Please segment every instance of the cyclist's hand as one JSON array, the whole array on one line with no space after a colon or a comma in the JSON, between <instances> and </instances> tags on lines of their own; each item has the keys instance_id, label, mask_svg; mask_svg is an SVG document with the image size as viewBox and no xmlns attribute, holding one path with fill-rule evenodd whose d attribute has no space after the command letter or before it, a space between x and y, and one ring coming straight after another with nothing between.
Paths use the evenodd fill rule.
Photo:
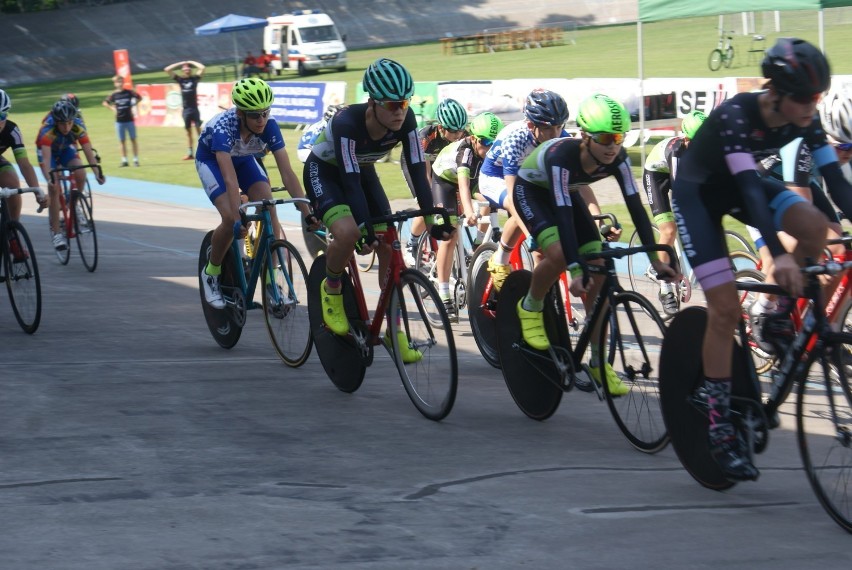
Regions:
<instances>
[{"instance_id":1,"label":"cyclist's hand","mask_svg":"<svg viewBox=\"0 0 852 570\"><path fill-rule=\"evenodd\" d=\"M48 194L44 194L42 195L36 194L36 199L39 206L37 213L41 213L43 210L49 206L49 201Z\"/></svg>"},{"instance_id":2,"label":"cyclist's hand","mask_svg":"<svg viewBox=\"0 0 852 570\"><path fill-rule=\"evenodd\" d=\"M601 235L604 237L607 242L615 242L619 241L622 234L622 228L620 224L613 225L609 224L606 224L600 228Z\"/></svg>"},{"instance_id":3,"label":"cyclist's hand","mask_svg":"<svg viewBox=\"0 0 852 570\"><path fill-rule=\"evenodd\" d=\"M569 291L573 296L578 297L588 292L589 288L591 284L591 280L585 275L579 275L571 280L569 287Z\"/></svg>"},{"instance_id":4,"label":"cyclist's hand","mask_svg":"<svg viewBox=\"0 0 852 570\"><path fill-rule=\"evenodd\" d=\"M450 224L444 223L440 224L433 224L428 227L429 232L430 236L436 239L441 240L448 240L452 235L455 232L456 228Z\"/></svg>"},{"instance_id":5,"label":"cyclist's hand","mask_svg":"<svg viewBox=\"0 0 852 570\"><path fill-rule=\"evenodd\" d=\"M652 261L652 266L659 280L667 282L674 282L679 280L683 277L679 273L669 265L659 260Z\"/></svg>"},{"instance_id":6,"label":"cyclist's hand","mask_svg":"<svg viewBox=\"0 0 852 570\"><path fill-rule=\"evenodd\" d=\"M361 237L355 244L355 250L358 255L367 255L372 253L379 247L379 240L373 233L369 233Z\"/></svg>"},{"instance_id":7,"label":"cyclist's hand","mask_svg":"<svg viewBox=\"0 0 852 570\"><path fill-rule=\"evenodd\" d=\"M234 222L233 227L233 235L235 240L244 239L248 232L247 227L243 225L242 221L243 220L239 219Z\"/></svg>"},{"instance_id":8,"label":"cyclist's hand","mask_svg":"<svg viewBox=\"0 0 852 570\"><path fill-rule=\"evenodd\" d=\"M475 213L471 212L466 212L464 215L466 225L470 227L474 226L478 221L478 217Z\"/></svg>"},{"instance_id":9,"label":"cyclist's hand","mask_svg":"<svg viewBox=\"0 0 852 570\"><path fill-rule=\"evenodd\" d=\"M308 213L303 219L303 227L309 231L315 231L319 230L322 226L321 221L312 213Z\"/></svg>"},{"instance_id":10,"label":"cyclist's hand","mask_svg":"<svg viewBox=\"0 0 852 570\"><path fill-rule=\"evenodd\" d=\"M794 297L800 296L803 290L803 279L799 267L794 258L791 254L784 254L775 258L774 276L777 284Z\"/></svg>"},{"instance_id":11,"label":"cyclist's hand","mask_svg":"<svg viewBox=\"0 0 852 570\"><path fill-rule=\"evenodd\" d=\"M105 183L106 179L102 172L99 172L96 177L96 179L99 184L99 185L103 185Z\"/></svg>"}]
</instances>

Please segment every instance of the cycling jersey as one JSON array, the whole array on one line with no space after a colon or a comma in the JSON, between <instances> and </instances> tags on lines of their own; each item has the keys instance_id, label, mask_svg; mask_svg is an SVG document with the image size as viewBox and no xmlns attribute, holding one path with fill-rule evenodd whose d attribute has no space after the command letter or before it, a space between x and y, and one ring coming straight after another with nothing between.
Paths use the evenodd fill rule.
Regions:
<instances>
[{"instance_id":1,"label":"cycling jersey","mask_svg":"<svg viewBox=\"0 0 852 570\"><path fill-rule=\"evenodd\" d=\"M51 147L51 162L50 167L65 166L72 160L77 157L77 144L89 144L90 140L81 120L75 119L67 135L60 133L54 125L46 125L41 127L36 139L37 157L39 164L43 164L42 147Z\"/></svg>"},{"instance_id":2,"label":"cycling jersey","mask_svg":"<svg viewBox=\"0 0 852 570\"><path fill-rule=\"evenodd\" d=\"M0 156L7 150L11 148L13 155L16 159L20 157L27 157L26 149L23 140L23 136L20 129L17 124L7 118L4 126L0 131Z\"/></svg>"},{"instance_id":3,"label":"cycling jersey","mask_svg":"<svg viewBox=\"0 0 852 570\"><path fill-rule=\"evenodd\" d=\"M447 181L457 185L460 173L467 176L470 181L470 186L472 190L476 187L480 170L483 160L476 152L475 145L468 136L446 146L437 156L432 165L433 175Z\"/></svg>"},{"instance_id":4,"label":"cycling jersey","mask_svg":"<svg viewBox=\"0 0 852 570\"><path fill-rule=\"evenodd\" d=\"M679 159L687 147L684 137L670 137L664 139L655 145L644 163L643 184L655 223L674 222L674 217L671 208L669 193L671 189L671 179L676 175Z\"/></svg>"},{"instance_id":5,"label":"cycling jersey","mask_svg":"<svg viewBox=\"0 0 852 570\"><path fill-rule=\"evenodd\" d=\"M786 209L803 199L788 190L778 181L760 176L756 161L766 157L798 137L802 138L825 179L832 197L843 213L852 213L852 186L843 178L833 148L828 144L818 116L806 128L789 124L776 128L768 128L760 113L758 93L741 93L726 101L713 110L680 160L678 175L673 184L673 207L684 247L696 274L704 287L708 289L733 279L722 233L721 217L729 213L744 222L758 228L763 235L773 257L786 253L775 233Z\"/></svg>"},{"instance_id":6,"label":"cycling jersey","mask_svg":"<svg viewBox=\"0 0 852 570\"><path fill-rule=\"evenodd\" d=\"M305 128L297 144L297 155L301 162L305 162L312 148L314 143L319 135L325 127L327 123L326 119L323 118Z\"/></svg>"},{"instance_id":7,"label":"cycling jersey","mask_svg":"<svg viewBox=\"0 0 852 570\"><path fill-rule=\"evenodd\" d=\"M256 182L268 179L265 171L255 158L268 152L273 152L285 148L285 142L279 126L275 120L268 120L261 135L252 134L248 141L244 141L240 134L240 121L235 108L231 108L214 116L205 125L200 136L196 152L196 166L199 176L212 203L216 198L227 191L216 157L216 152L227 152L232 158L240 189L244 191L248 189Z\"/></svg>"},{"instance_id":8,"label":"cycling jersey","mask_svg":"<svg viewBox=\"0 0 852 570\"><path fill-rule=\"evenodd\" d=\"M652 246L655 242L650 222L644 209L638 188L633 178L629 159L626 150L622 148L614 161L609 165L599 164L593 173L584 171L581 161L582 139L558 138L543 142L525 159L519 171L514 193L516 209L533 236L544 249L558 237L568 266L578 260L578 243L583 246L600 243L600 234L579 192L581 187L611 176L616 179L643 244ZM558 232L557 237L552 234L554 226Z\"/></svg>"},{"instance_id":9,"label":"cycling jersey","mask_svg":"<svg viewBox=\"0 0 852 570\"><path fill-rule=\"evenodd\" d=\"M366 124L367 103L352 105L334 115L315 141L304 167L304 185L315 206L315 211L324 217L335 205L348 206L357 224L361 224L372 215L383 215L389 212L390 206L376 174L374 162L384 158L400 141L419 205L423 208L431 208L433 203L427 179L425 158L418 134L414 112L410 107L400 131L387 131L378 141L370 138Z\"/></svg>"}]
</instances>

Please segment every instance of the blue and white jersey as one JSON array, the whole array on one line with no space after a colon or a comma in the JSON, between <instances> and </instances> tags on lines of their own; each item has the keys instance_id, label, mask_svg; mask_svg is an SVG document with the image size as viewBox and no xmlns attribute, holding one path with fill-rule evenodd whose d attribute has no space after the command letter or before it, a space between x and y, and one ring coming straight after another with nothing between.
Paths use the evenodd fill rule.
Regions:
<instances>
[{"instance_id":1,"label":"blue and white jersey","mask_svg":"<svg viewBox=\"0 0 852 570\"><path fill-rule=\"evenodd\" d=\"M252 135L248 141L243 141L240 135L240 124L234 107L211 118L205 125L199 139L196 155L198 161L215 160L215 152L228 152L232 157L264 155L267 151L274 152L285 147L284 139L279 126L274 120L267 121L264 131L259 135Z\"/></svg>"},{"instance_id":2,"label":"blue and white jersey","mask_svg":"<svg viewBox=\"0 0 852 570\"><path fill-rule=\"evenodd\" d=\"M520 167L524 160L538 144L527 124L527 120L523 119L506 125L498 134L493 144L489 150L482 164L481 173L493 177L502 178L507 175L517 176ZM567 132L563 130L559 137L569 136Z\"/></svg>"},{"instance_id":3,"label":"blue and white jersey","mask_svg":"<svg viewBox=\"0 0 852 570\"><path fill-rule=\"evenodd\" d=\"M298 158L304 163L311 151L316 140L320 134L325 128L327 124L327 119L320 119L320 120L306 127L298 142L297 149Z\"/></svg>"}]
</instances>

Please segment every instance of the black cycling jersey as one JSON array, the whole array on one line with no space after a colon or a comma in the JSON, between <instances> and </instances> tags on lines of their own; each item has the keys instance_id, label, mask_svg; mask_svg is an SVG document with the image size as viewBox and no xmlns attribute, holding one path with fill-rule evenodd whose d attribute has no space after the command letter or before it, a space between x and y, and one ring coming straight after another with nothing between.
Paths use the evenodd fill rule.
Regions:
<instances>
[{"instance_id":1,"label":"black cycling jersey","mask_svg":"<svg viewBox=\"0 0 852 570\"><path fill-rule=\"evenodd\" d=\"M643 176L643 185L651 211L657 223L673 221L670 198L671 180L676 176L680 157L688 148L684 137L671 137L661 141L654 148L645 162Z\"/></svg>"},{"instance_id":2,"label":"black cycling jersey","mask_svg":"<svg viewBox=\"0 0 852 570\"><path fill-rule=\"evenodd\" d=\"M19 152L19 149L24 149L25 147L22 134L18 125L11 120L7 119L4 126L0 131L0 156L8 149L11 148L14 154L15 153Z\"/></svg>"}]
</instances>

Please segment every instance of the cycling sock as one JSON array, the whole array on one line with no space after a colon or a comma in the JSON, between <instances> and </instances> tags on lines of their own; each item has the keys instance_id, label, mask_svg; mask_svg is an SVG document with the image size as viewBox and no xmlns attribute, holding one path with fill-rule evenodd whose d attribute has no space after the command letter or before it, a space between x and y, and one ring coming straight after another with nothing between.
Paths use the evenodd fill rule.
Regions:
<instances>
[{"instance_id":1,"label":"cycling sock","mask_svg":"<svg viewBox=\"0 0 852 570\"><path fill-rule=\"evenodd\" d=\"M325 289L327 293L339 294L342 287L342 282L341 278L344 272L332 272L330 269L326 268L326 280Z\"/></svg>"},{"instance_id":2,"label":"cycling sock","mask_svg":"<svg viewBox=\"0 0 852 570\"><path fill-rule=\"evenodd\" d=\"M672 293L673 291L673 285L670 283L665 282L661 282L660 288L660 292L661 294L665 294Z\"/></svg>"},{"instance_id":3,"label":"cycling sock","mask_svg":"<svg viewBox=\"0 0 852 570\"><path fill-rule=\"evenodd\" d=\"M534 312L543 312L544 301L543 299L537 300L532 298L529 292L523 299L522 302L522 308L527 311Z\"/></svg>"},{"instance_id":4,"label":"cycling sock","mask_svg":"<svg viewBox=\"0 0 852 570\"><path fill-rule=\"evenodd\" d=\"M212 276L219 276L221 273L221 265L216 265L212 264L209 260L204 270L207 275Z\"/></svg>"},{"instance_id":5,"label":"cycling sock","mask_svg":"<svg viewBox=\"0 0 852 570\"><path fill-rule=\"evenodd\" d=\"M773 312L776 306L776 301L763 294L760 294L757 300L754 304L752 308L752 314L759 315Z\"/></svg>"},{"instance_id":6,"label":"cycling sock","mask_svg":"<svg viewBox=\"0 0 852 570\"><path fill-rule=\"evenodd\" d=\"M508 245L501 239L499 244L499 248L496 254L496 258L495 263L502 265L508 265L513 246Z\"/></svg>"},{"instance_id":7,"label":"cycling sock","mask_svg":"<svg viewBox=\"0 0 852 570\"><path fill-rule=\"evenodd\" d=\"M439 297L443 300L450 300L450 288L448 282L439 282L438 285L438 289Z\"/></svg>"},{"instance_id":8,"label":"cycling sock","mask_svg":"<svg viewBox=\"0 0 852 570\"><path fill-rule=\"evenodd\" d=\"M708 407L709 429L709 436L711 443L719 443L731 440L736 437L735 429L730 420L730 404L732 384L731 378L713 378L705 377L702 387L705 393Z\"/></svg>"},{"instance_id":9,"label":"cycling sock","mask_svg":"<svg viewBox=\"0 0 852 570\"><path fill-rule=\"evenodd\" d=\"M795 306L797 299L784 295L778 297L776 308L776 314L790 314Z\"/></svg>"},{"instance_id":10,"label":"cycling sock","mask_svg":"<svg viewBox=\"0 0 852 570\"><path fill-rule=\"evenodd\" d=\"M589 365L593 368L597 367L599 362L599 347L597 344L593 344L590 348L590 356Z\"/></svg>"}]
</instances>

